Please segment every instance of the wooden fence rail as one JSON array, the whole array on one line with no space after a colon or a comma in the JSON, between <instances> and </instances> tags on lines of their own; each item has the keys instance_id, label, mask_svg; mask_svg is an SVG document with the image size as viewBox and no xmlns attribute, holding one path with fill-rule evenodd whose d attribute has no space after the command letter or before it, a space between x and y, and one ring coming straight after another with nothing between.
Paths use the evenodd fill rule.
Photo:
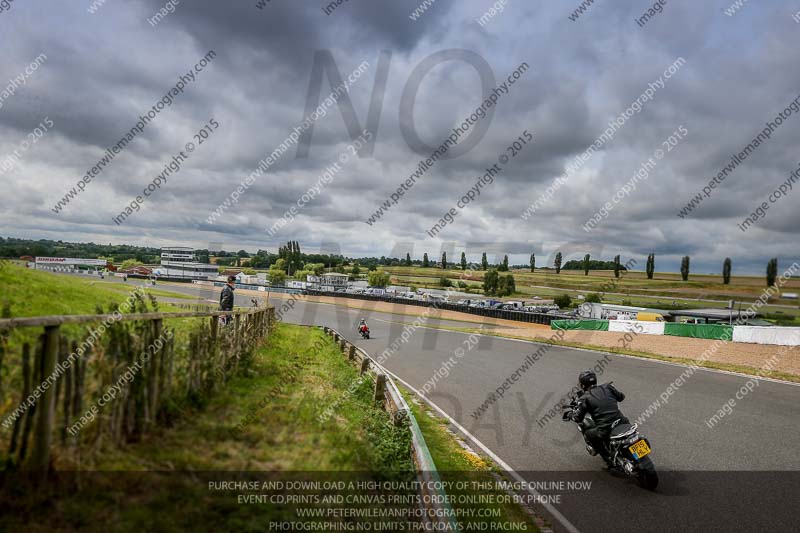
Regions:
<instances>
[{"instance_id":1,"label":"wooden fence rail","mask_svg":"<svg viewBox=\"0 0 800 533\"><path fill-rule=\"evenodd\" d=\"M105 438L117 444L138 440L156 425L169 424L182 403L197 404L248 365L253 352L274 325L274 309L264 307L231 311L151 312L115 313L88 315L67 315L0 319L0 371L5 360L7 370L15 370L16 382L5 383L8 390L12 384L19 395L7 412L0 414L0 424L11 431L8 440L7 468L20 468L46 474L51 467L51 452L58 445L67 448L89 446L93 449ZM23 328L44 328L33 347L29 341L22 344L16 369L9 368L8 340L10 333ZM103 323L83 340L68 339L61 325ZM178 331L165 324L165 320L206 318ZM132 311L149 311L147 302L140 296ZM220 316L232 317L222 324ZM0 406L3 399L0 388Z\"/></svg>"}]
</instances>

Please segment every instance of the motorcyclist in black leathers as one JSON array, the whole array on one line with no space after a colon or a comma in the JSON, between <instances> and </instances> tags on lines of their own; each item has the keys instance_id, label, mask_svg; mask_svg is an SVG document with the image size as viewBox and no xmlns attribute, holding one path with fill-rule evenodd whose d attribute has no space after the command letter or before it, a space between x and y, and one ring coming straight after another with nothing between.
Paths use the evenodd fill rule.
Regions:
<instances>
[{"instance_id":1,"label":"motorcyclist in black leathers","mask_svg":"<svg viewBox=\"0 0 800 533\"><path fill-rule=\"evenodd\" d=\"M610 460L605 444L609 437L613 423L617 420L628 425L629 421L618 408L618 402L624 401L625 395L619 391L610 383L597 386L597 375L591 371L583 371L579 376L579 383L583 391L582 395L578 400L578 407L573 417L574 421L580 423L587 413L591 415L595 425L584 432L584 436L589 443L609 465Z\"/></svg>"}]
</instances>

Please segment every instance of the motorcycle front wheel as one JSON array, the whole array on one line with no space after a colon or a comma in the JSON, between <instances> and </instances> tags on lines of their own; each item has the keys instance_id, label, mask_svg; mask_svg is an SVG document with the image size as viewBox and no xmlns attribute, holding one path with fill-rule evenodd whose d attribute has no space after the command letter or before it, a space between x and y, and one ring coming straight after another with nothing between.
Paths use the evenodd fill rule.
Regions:
<instances>
[{"instance_id":1,"label":"motorcycle front wheel","mask_svg":"<svg viewBox=\"0 0 800 533\"><path fill-rule=\"evenodd\" d=\"M645 457L640 460L637 466L638 470L638 481L641 487L652 491L658 486L659 478L653 462L649 457Z\"/></svg>"}]
</instances>

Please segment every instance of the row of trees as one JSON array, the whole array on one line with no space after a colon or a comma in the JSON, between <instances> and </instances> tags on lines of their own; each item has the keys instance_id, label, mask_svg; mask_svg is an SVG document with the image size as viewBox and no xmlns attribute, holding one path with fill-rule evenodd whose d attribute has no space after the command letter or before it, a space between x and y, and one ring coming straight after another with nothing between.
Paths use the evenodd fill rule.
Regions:
<instances>
[{"instance_id":1,"label":"row of trees","mask_svg":"<svg viewBox=\"0 0 800 533\"><path fill-rule=\"evenodd\" d=\"M505 255L502 263L495 269L489 270L484 277L484 292L488 295L506 296L515 293L515 283L512 275L500 276L499 272L509 272L508 257ZM274 270L281 270L291 277L293 268L302 259L298 241L289 241L286 246L279 247L278 259L270 268L270 280ZM575 269L579 263L586 276L593 269L613 269L615 278L619 278L621 271L625 271L626 267L622 265L620 255L616 255L612 262L591 260L590 254L586 254L581 262L571 260L563 266L565 270ZM304 280L308 274L321 275L325 269L325 263L306 263L301 270L295 271L296 279ZM385 286L389 281L389 274L377 269L373 264L367 277L371 286ZM767 266L767 286L775 285L778 273L777 258L771 258ZM729 257L724 259L722 272L724 285L730 283L732 268L732 262ZM690 273L690 255L682 257L680 270L683 281L687 281ZM653 279L655 268L655 253L649 253L646 264L646 274L648 279ZM554 265L557 275L562 270L562 253L557 251L554 260ZM359 264L355 262L351 270L351 280L360 274ZM462 270L466 271L468 265L465 253L461 252L460 263ZM447 269L447 254L443 251L440 264L441 269ZM432 266L426 252L423 257L422 267ZM535 272L535 254L530 255L530 271ZM482 267L487 266L486 253L482 255ZM410 253L406 255L406 265L411 263Z\"/></svg>"},{"instance_id":2,"label":"row of trees","mask_svg":"<svg viewBox=\"0 0 800 533\"><path fill-rule=\"evenodd\" d=\"M87 243L75 243L58 240L43 239L35 240L10 237L6 238L0 237L0 257L9 258L19 258L25 256L50 256L101 259L106 259L115 264L119 264L127 260L134 260L141 264L157 264L160 259L160 249L155 247L145 247L130 245L99 244L91 242Z\"/></svg>"},{"instance_id":3,"label":"row of trees","mask_svg":"<svg viewBox=\"0 0 800 533\"><path fill-rule=\"evenodd\" d=\"M84 258L104 258L114 263L130 265L141 264L157 264L160 259L160 248L88 243L73 243L43 239L35 240L0 237L0 257L43 256L64 256ZM338 254L306 254L301 252L298 241L289 241L278 249L278 254L259 249L255 255L243 250L236 252L216 251L212 252L206 249L194 250L199 262L209 262L212 255L216 257L217 264L221 266L247 266L254 269L263 268L282 270L289 276L298 276L305 271L319 272L319 266L344 273L344 265L355 261ZM583 270L586 276L590 270L613 269L616 278L626 268L620 264L619 256L615 257L613 262L591 260L587 253L582 261L574 260L563 265L564 270ZM421 262L412 259L408 252L404 260L382 256L378 258L371 257L358 259L355 269L359 264L374 272L378 266L412 266ZM768 286L774 286L778 275L777 258L771 258L767 265L766 281ZM728 257L723 261L722 276L724 284L730 284L733 261ZM442 253L441 261L435 266L425 253L421 263L421 267L441 266L445 270L448 266L446 253ZM655 253L649 253L645 270L648 279L653 279L655 268ZM682 257L680 272L683 280L687 281L690 273L690 256ZM553 266L558 275L562 269L562 252L555 253ZM482 252L480 267L481 271L488 271L490 267L486 252ZM509 272L508 256L504 255L502 262L496 268L498 272ZM465 253L461 252L460 268L466 271L468 264ZM530 271L535 273L536 259L532 252L529 262Z\"/></svg>"},{"instance_id":4,"label":"row of trees","mask_svg":"<svg viewBox=\"0 0 800 533\"><path fill-rule=\"evenodd\" d=\"M439 267L446 270L448 267L446 252L443 252L440 261L437 263L428 258L428 253L423 253L423 257L420 264L422 268L426 268ZM509 271L509 264L508 255L504 255L502 262L497 267L497 271ZM484 252L481 259L480 268L483 272L489 270L490 266L488 262L486 253ZM467 271L468 263L465 252L462 252L459 264L462 270ZM414 262L411 258L408 252L402 266L413 266ZM531 257L532 265L535 265L532 253Z\"/></svg>"},{"instance_id":5,"label":"row of trees","mask_svg":"<svg viewBox=\"0 0 800 533\"><path fill-rule=\"evenodd\" d=\"M777 258L771 258L768 262L766 270L766 280L767 286L774 286L776 282L778 271ZM730 284L732 269L732 261L730 257L726 257L723 262L722 271L723 284ZM690 272L690 255L682 257L680 269L682 280L687 282ZM646 267L647 279L653 279L655 267L655 254L651 253L648 256Z\"/></svg>"}]
</instances>

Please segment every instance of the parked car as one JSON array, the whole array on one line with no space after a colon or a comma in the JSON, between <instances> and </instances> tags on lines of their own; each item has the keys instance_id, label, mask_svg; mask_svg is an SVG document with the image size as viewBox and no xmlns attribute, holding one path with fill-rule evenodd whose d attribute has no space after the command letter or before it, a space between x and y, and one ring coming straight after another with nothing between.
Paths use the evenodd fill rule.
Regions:
<instances>
[{"instance_id":1,"label":"parked car","mask_svg":"<svg viewBox=\"0 0 800 533\"><path fill-rule=\"evenodd\" d=\"M637 312L637 320L642 321L664 322L664 318L661 314L657 313L645 312Z\"/></svg>"},{"instance_id":2,"label":"parked car","mask_svg":"<svg viewBox=\"0 0 800 533\"><path fill-rule=\"evenodd\" d=\"M522 309L527 312L538 313L545 313L550 310L551 310L551 308L547 306L538 305L534 305L532 306L526 306Z\"/></svg>"}]
</instances>

